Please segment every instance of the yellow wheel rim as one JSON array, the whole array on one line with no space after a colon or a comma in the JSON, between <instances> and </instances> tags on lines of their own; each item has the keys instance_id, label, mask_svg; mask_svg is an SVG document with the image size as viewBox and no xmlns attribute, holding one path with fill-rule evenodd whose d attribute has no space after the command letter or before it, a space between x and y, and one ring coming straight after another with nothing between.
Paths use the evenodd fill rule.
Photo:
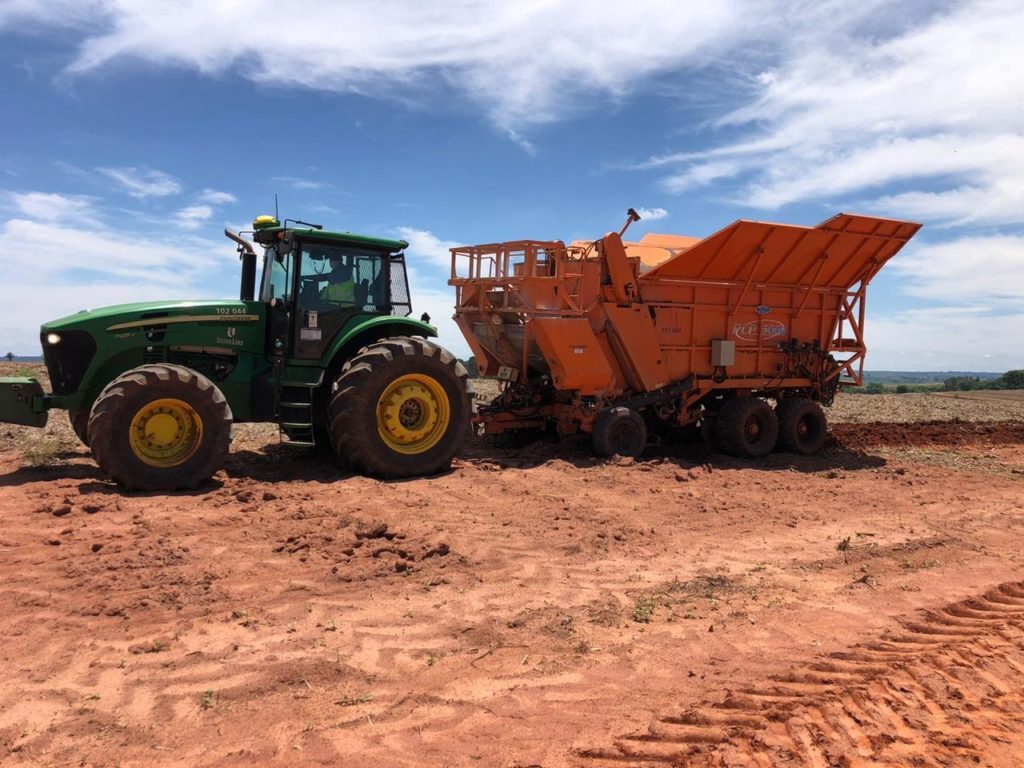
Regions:
<instances>
[{"instance_id":1,"label":"yellow wheel rim","mask_svg":"<svg viewBox=\"0 0 1024 768\"><path fill-rule=\"evenodd\" d=\"M143 462L154 467L167 468L180 465L193 456L201 443L203 434L203 422L198 413L186 402L171 397L149 402L134 415L130 426L129 443L134 454Z\"/></svg>"},{"instance_id":2,"label":"yellow wheel rim","mask_svg":"<svg viewBox=\"0 0 1024 768\"><path fill-rule=\"evenodd\" d=\"M412 455L424 453L436 445L441 440L448 428L451 417L449 399L442 385L434 378L421 374L409 374L393 380L379 398L376 411L377 429L382 440L393 450L402 454Z\"/></svg>"}]
</instances>

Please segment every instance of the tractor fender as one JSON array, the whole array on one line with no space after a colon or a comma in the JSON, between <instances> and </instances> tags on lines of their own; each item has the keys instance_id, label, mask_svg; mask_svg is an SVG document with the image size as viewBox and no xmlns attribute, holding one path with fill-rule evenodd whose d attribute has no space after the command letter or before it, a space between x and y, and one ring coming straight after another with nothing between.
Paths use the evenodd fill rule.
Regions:
<instances>
[{"instance_id":1,"label":"tractor fender","mask_svg":"<svg viewBox=\"0 0 1024 768\"><path fill-rule=\"evenodd\" d=\"M425 322L411 318L398 316L377 316L357 325L337 337L328 349L323 359L323 367L330 371L336 368L340 371L340 366L363 347L385 337L398 336L412 336L437 337L437 331L435 327Z\"/></svg>"}]
</instances>

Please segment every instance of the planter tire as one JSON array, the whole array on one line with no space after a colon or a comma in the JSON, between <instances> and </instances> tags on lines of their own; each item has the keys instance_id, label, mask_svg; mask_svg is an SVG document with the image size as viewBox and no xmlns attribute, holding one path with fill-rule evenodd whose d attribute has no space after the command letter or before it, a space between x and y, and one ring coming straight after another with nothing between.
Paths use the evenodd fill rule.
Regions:
<instances>
[{"instance_id":1,"label":"planter tire","mask_svg":"<svg viewBox=\"0 0 1024 768\"><path fill-rule=\"evenodd\" d=\"M763 399L747 396L733 398L724 404L715 421L715 436L719 449L729 455L741 458L761 458L774 450L777 441L779 425L774 411Z\"/></svg>"},{"instance_id":2,"label":"planter tire","mask_svg":"<svg viewBox=\"0 0 1024 768\"><path fill-rule=\"evenodd\" d=\"M779 426L778 443L778 450L794 454L807 455L818 452L824 447L827 437L827 421L824 413L819 405L811 399L802 397L781 399L775 410Z\"/></svg>"},{"instance_id":3,"label":"planter tire","mask_svg":"<svg viewBox=\"0 0 1024 768\"><path fill-rule=\"evenodd\" d=\"M592 435L592 442L595 453L600 456L609 457L616 455L636 458L641 455L647 443L647 428L642 416L635 411L624 407L617 407L603 411L598 415Z\"/></svg>"}]
</instances>

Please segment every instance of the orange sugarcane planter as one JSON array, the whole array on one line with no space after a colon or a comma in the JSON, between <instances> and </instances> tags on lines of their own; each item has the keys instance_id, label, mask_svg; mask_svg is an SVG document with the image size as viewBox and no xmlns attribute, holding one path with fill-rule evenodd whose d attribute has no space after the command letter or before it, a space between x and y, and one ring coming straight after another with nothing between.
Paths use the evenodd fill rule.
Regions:
<instances>
[{"instance_id":1,"label":"orange sugarcane planter","mask_svg":"<svg viewBox=\"0 0 1024 768\"><path fill-rule=\"evenodd\" d=\"M815 227L740 220L704 239L649 233L635 243L621 238L637 215L631 210L624 228L593 242L519 241L452 248L451 284L456 290L455 319L473 351L482 374L505 381L503 394L479 411L486 432L553 428L560 434L590 431L598 454L638 455L653 437L698 424L707 440L728 453L755 458L776 449L809 454L824 445L826 424L820 405L830 405L840 385L861 385L866 348L863 331L866 288L873 277L921 227L917 223L839 213Z\"/></svg>"}]
</instances>

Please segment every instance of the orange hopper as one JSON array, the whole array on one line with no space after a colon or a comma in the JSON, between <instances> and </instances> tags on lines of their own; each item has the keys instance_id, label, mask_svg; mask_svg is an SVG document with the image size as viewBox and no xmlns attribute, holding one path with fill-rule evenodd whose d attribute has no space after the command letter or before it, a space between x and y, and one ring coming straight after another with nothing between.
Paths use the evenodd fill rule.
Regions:
<instances>
[{"instance_id":1,"label":"orange hopper","mask_svg":"<svg viewBox=\"0 0 1024 768\"><path fill-rule=\"evenodd\" d=\"M866 349L863 332L866 288L872 278L920 228L920 224L841 213L813 227L740 220L702 240L682 236L647 234L638 243L624 242L621 236L637 215L631 210L625 228L593 242L519 241L453 248L450 285L456 288L455 319L474 352L482 373L505 381L503 393L479 414L487 432L555 427L559 433L590 432L598 454L639 455L652 433L699 424L706 438L728 453L755 458L776 449L805 453L817 451L825 442L826 422L819 404L830 405L840 384L861 385Z\"/></svg>"}]
</instances>

